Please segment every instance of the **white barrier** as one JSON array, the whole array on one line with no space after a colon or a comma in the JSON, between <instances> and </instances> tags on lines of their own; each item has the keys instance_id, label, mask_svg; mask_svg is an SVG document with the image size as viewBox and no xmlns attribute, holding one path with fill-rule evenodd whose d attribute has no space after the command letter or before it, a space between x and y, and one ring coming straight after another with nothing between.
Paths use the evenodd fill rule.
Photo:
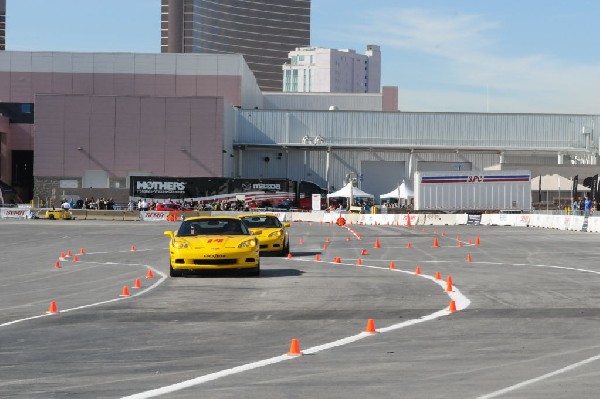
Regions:
<instances>
[{"instance_id":1,"label":"white barrier","mask_svg":"<svg viewBox=\"0 0 600 399\"><path fill-rule=\"evenodd\" d=\"M575 231L582 231L585 218L584 216L570 216L570 224L569 222L568 230Z\"/></svg>"},{"instance_id":2,"label":"white barrier","mask_svg":"<svg viewBox=\"0 0 600 399\"><path fill-rule=\"evenodd\" d=\"M456 217L455 224L458 225L466 225L468 220L468 214L457 214Z\"/></svg>"},{"instance_id":3,"label":"white barrier","mask_svg":"<svg viewBox=\"0 0 600 399\"><path fill-rule=\"evenodd\" d=\"M585 220L585 216L536 214L482 214L480 225L487 225L548 228L561 230L582 231ZM381 225L395 225L406 226L408 214L347 214L335 212L314 211L316 212L265 212L276 216L282 221L289 222L293 221L335 223L340 216L346 220L346 224ZM467 225L468 214L410 214L410 225ZM30 211L28 209L0 208L0 218L28 218ZM166 221L170 211L148 211L140 213L140 219L144 221ZM600 232L600 217L589 217L586 232Z\"/></svg>"},{"instance_id":4,"label":"white barrier","mask_svg":"<svg viewBox=\"0 0 600 399\"><path fill-rule=\"evenodd\" d=\"M587 232L600 232L600 217L589 217L588 220Z\"/></svg>"},{"instance_id":5,"label":"white barrier","mask_svg":"<svg viewBox=\"0 0 600 399\"><path fill-rule=\"evenodd\" d=\"M427 225L456 225L456 215L452 214L426 214L424 224Z\"/></svg>"},{"instance_id":6,"label":"white barrier","mask_svg":"<svg viewBox=\"0 0 600 399\"><path fill-rule=\"evenodd\" d=\"M30 218L31 211L30 209L22 208L0 208L0 218L7 219L26 219Z\"/></svg>"},{"instance_id":7,"label":"white barrier","mask_svg":"<svg viewBox=\"0 0 600 399\"><path fill-rule=\"evenodd\" d=\"M170 213L169 211L144 211L140 212L140 220L145 221L167 221L167 218Z\"/></svg>"},{"instance_id":8,"label":"white barrier","mask_svg":"<svg viewBox=\"0 0 600 399\"><path fill-rule=\"evenodd\" d=\"M481 217L480 225L490 225L491 221L491 215L489 214L482 214Z\"/></svg>"},{"instance_id":9,"label":"white barrier","mask_svg":"<svg viewBox=\"0 0 600 399\"><path fill-rule=\"evenodd\" d=\"M529 225L530 219L532 215L526 214L518 214L520 215L516 215L515 222L514 226L525 227Z\"/></svg>"}]
</instances>

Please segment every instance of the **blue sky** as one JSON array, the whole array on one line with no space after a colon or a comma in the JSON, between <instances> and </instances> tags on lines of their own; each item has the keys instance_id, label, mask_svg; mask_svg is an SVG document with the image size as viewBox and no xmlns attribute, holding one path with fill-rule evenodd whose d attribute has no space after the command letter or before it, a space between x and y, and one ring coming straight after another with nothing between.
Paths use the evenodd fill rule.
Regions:
<instances>
[{"instance_id":1,"label":"blue sky","mask_svg":"<svg viewBox=\"0 0 600 399\"><path fill-rule=\"evenodd\" d=\"M600 89L600 29L596 26L600 12L600 2L589 0L362 0L312 0L312 45L335 48L351 48L362 54L368 44L379 44L382 50L382 85L399 86L399 109L406 111L463 112L522 112L599 114L600 106L597 96ZM7 0L7 50L72 51L160 52L160 0ZM114 14L115 9L120 10L121 16Z\"/></svg>"}]
</instances>

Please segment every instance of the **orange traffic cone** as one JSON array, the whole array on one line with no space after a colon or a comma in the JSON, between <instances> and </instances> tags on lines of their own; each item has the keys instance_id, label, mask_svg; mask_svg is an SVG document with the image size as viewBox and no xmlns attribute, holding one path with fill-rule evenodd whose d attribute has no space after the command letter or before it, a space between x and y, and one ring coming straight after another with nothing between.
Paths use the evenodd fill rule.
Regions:
<instances>
[{"instance_id":1,"label":"orange traffic cone","mask_svg":"<svg viewBox=\"0 0 600 399\"><path fill-rule=\"evenodd\" d=\"M395 269L395 265L393 261L391 261L389 267L389 269Z\"/></svg>"},{"instance_id":2,"label":"orange traffic cone","mask_svg":"<svg viewBox=\"0 0 600 399\"><path fill-rule=\"evenodd\" d=\"M77 256L76 254L73 258L73 262L78 262L79 260L78 254Z\"/></svg>"},{"instance_id":3,"label":"orange traffic cone","mask_svg":"<svg viewBox=\"0 0 600 399\"><path fill-rule=\"evenodd\" d=\"M58 313L57 306L55 301L51 301L51 302L49 306L49 310L46 312L51 314L55 313Z\"/></svg>"},{"instance_id":4,"label":"orange traffic cone","mask_svg":"<svg viewBox=\"0 0 600 399\"><path fill-rule=\"evenodd\" d=\"M452 283L452 279L450 275L447 277L447 281L446 292L452 292L453 290Z\"/></svg>"},{"instance_id":5,"label":"orange traffic cone","mask_svg":"<svg viewBox=\"0 0 600 399\"><path fill-rule=\"evenodd\" d=\"M365 331L363 332L371 333L375 333L377 332L375 328L374 320L372 319L368 319L367 325Z\"/></svg>"},{"instance_id":6,"label":"orange traffic cone","mask_svg":"<svg viewBox=\"0 0 600 399\"><path fill-rule=\"evenodd\" d=\"M471 262L472 260L471 254L467 254L466 260L467 262Z\"/></svg>"},{"instance_id":7,"label":"orange traffic cone","mask_svg":"<svg viewBox=\"0 0 600 399\"><path fill-rule=\"evenodd\" d=\"M357 261L357 266L359 266L363 264L363 262L361 258L358 258Z\"/></svg>"},{"instance_id":8,"label":"orange traffic cone","mask_svg":"<svg viewBox=\"0 0 600 399\"><path fill-rule=\"evenodd\" d=\"M290 253L287 254L287 259L292 259L292 254Z\"/></svg>"},{"instance_id":9,"label":"orange traffic cone","mask_svg":"<svg viewBox=\"0 0 600 399\"><path fill-rule=\"evenodd\" d=\"M339 257L335 257L334 259L334 263L341 263L341 258Z\"/></svg>"},{"instance_id":10,"label":"orange traffic cone","mask_svg":"<svg viewBox=\"0 0 600 399\"><path fill-rule=\"evenodd\" d=\"M299 245L303 245L303 240L301 239L300 238Z\"/></svg>"},{"instance_id":11,"label":"orange traffic cone","mask_svg":"<svg viewBox=\"0 0 600 399\"><path fill-rule=\"evenodd\" d=\"M329 245L325 244L323 246L323 250L327 250L328 246Z\"/></svg>"},{"instance_id":12,"label":"orange traffic cone","mask_svg":"<svg viewBox=\"0 0 600 399\"><path fill-rule=\"evenodd\" d=\"M415 274L418 275L422 274L421 273L421 271L420 266L417 266L415 270Z\"/></svg>"},{"instance_id":13,"label":"orange traffic cone","mask_svg":"<svg viewBox=\"0 0 600 399\"><path fill-rule=\"evenodd\" d=\"M475 245L478 246L480 245L480 237L478 236L476 236L475 241Z\"/></svg>"},{"instance_id":14,"label":"orange traffic cone","mask_svg":"<svg viewBox=\"0 0 600 399\"><path fill-rule=\"evenodd\" d=\"M300 347L298 339L294 338L291 341L289 352L286 354L293 356L299 356L303 354L300 350Z\"/></svg>"},{"instance_id":15,"label":"orange traffic cone","mask_svg":"<svg viewBox=\"0 0 600 399\"><path fill-rule=\"evenodd\" d=\"M315 255L315 261L320 261L320 257L317 253L317 255Z\"/></svg>"},{"instance_id":16,"label":"orange traffic cone","mask_svg":"<svg viewBox=\"0 0 600 399\"><path fill-rule=\"evenodd\" d=\"M84 248L81 248L79 252L80 255L84 255L85 253L85 252Z\"/></svg>"},{"instance_id":17,"label":"orange traffic cone","mask_svg":"<svg viewBox=\"0 0 600 399\"><path fill-rule=\"evenodd\" d=\"M136 249L135 245L132 245L131 247L131 251L136 251Z\"/></svg>"},{"instance_id":18,"label":"orange traffic cone","mask_svg":"<svg viewBox=\"0 0 600 399\"><path fill-rule=\"evenodd\" d=\"M71 257L72 255L72 254L71 250L68 250L67 253L66 257Z\"/></svg>"},{"instance_id":19,"label":"orange traffic cone","mask_svg":"<svg viewBox=\"0 0 600 399\"><path fill-rule=\"evenodd\" d=\"M349 235L346 239L347 241L351 241L351 237Z\"/></svg>"},{"instance_id":20,"label":"orange traffic cone","mask_svg":"<svg viewBox=\"0 0 600 399\"><path fill-rule=\"evenodd\" d=\"M327 237L325 241L328 243L332 242L331 241L329 237Z\"/></svg>"},{"instance_id":21,"label":"orange traffic cone","mask_svg":"<svg viewBox=\"0 0 600 399\"><path fill-rule=\"evenodd\" d=\"M134 285L131 287L134 289L138 289L142 288L141 283L139 277L137 280L136 278Z\"/></svg>"},{"instance_id":22,"label":"orange traffic cone","mask_svg":"<svg viewBox=\"0 0 600 399\"><path fill-rule=\"evenodd\" d=\"M361 255L368 255L368 251L365 249L364 248L361 252Z\"/></svg>"},{"instance_id":23,"label":"orange traffic cone","mask_svg":"<svg viewBox=\"0 0 600 399\"><path fill-rule=\"evenodd\" d=\"M119 295L122 297L129 297L130 295L129 290L127 286L123 286L122 292L123 293Z\"/></svg>"},{"instance_id":24,"label":"orange traffic cone","mask_svg":"<svg viewBox=\"0 0 600 399\"><path fill-rule=\"evenodd\" d=\"M59 261L56 261L54 267L58 269L59 268L61 268L60 263Z\"/></svg>"},{"instance_id":25,"label":"orange traffic cone","mask_svg":"<svg viewBox=\"0 0 600 399\"><path fill-rule=\"evenodd\" d=\"M433 243L433 245L431 246L435 247L439 247L439 242L437 237L435 237Z\"/></svg>"},{"instance_id":26,"label":"orange traffic cone","mask_svg":"<svg viewBox=\"0 0 600 399\"><path fill-rule=\"evenodd\" d=\"M412 246L411 242L408 242L407 244L407 248L412 248Z\"/></svg>"},{"instance_id":27,"label":"orange traffic cone","mask_svg":"<svg viewBox=\"0 0 600 399\"><path fill-rule=\"evenodd\" d=\"M380 243L379 239L376 239L374 246L374 248L380 248L381 246L380 247Z\"/></svg>"},{"instance_id":28,"label":"orange traffic cone","mask_svg":"<svg viewBox=\"0 0 600 399\"><path fill-rule=\"evenodd\" d=\"M440 272L436 272L435 277L436 280L441 280L441 276Z\"/></svg>"},{"instance_id":29,"label":"orange traffic cone","mask_svg":"<svg viewBox=\"0 0 600 399\"><path fill-rule=\"evenodd\" d=\"M463 246L462 241L458 241L458 245L457 243L458 247L462 247Z\"/></svg>"},{"instance_id":30,"label":"orange traffic cone","mask_svg":"<svg viewBox=\"0 0 600 399\"><path fill-rule=\"evenodd\" d=\"M60 257L60 258L64 259L66 257L65 252L61 252Z\"/></svg>"},{"instance_id":31,"label":"orange traffic cone","mask_svg":"<svg viewBox=\"0 0 600 399\"><path fill-rule=\"evenodd\" d=\"M453 300L451 300L449 304L448 311L452 313L456 312L457 311L455 301Z\"/></svg>"},{"instance_id":32,"label":"orange traffic cone","mask_svg":"<svg viewBox=\"0 0 600 399\"><path fill-rule=\"evenodd\" d=\"M406 227L411 227L411 224L410 213L407 213L407 216Z\"/></svg>"},{"instance_id":33,"label":"orange traffic cone","mask_svg":"<svg viewBox=\"0 0 600 399\"><path fill-rule=\"evenodd\" d=\"M146 276L147 280L148 279L154 278L154 275L151 269L148 269Z\"/></svg>"}]
</instances>

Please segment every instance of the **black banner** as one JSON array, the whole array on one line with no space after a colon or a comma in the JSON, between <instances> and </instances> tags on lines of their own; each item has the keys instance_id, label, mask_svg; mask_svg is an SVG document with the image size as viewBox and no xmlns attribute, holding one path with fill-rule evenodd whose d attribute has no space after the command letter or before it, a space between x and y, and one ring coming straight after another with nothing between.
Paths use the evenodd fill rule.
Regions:
<instances>
[{"instance_id":1,"label":"black banner","mask_svg":"<svg viewBox=\"0 0 600 399\"><path fill-rule=\"evenodd\" d=\"M598 174L597 174L593 176L592 181L591 187L590 200L594 201L595 199L597 202L598 191L597 193L598 178Z\"/></svg>"},{"instance_id":2,"label":"black banner","mask_svg":"<svg viewBox=\"0 0 600 399\"><path fill-rule=\"evenodd\" d=\"M145 176L130 176L130 197L147 198L174 199L195 198L207 197L224 194L233 194L237 193L242 194L248 192L258 192L262 191L267 193L282 192L289 192L292 185L290 180L284 179L263 179L241 178L199 177L167 177Z\"/></svg>"},{"instance_id":3,"label":"black banner","mask_svg":"<svg viewBox=\"0 0 600 399\"><path fill-rule=\"evenodd\" d=\"M572 195L573 200L576 200L578 197L577 184L578 186L578 175L577 175L573 177Z\"/></svg>"}]
</instances>

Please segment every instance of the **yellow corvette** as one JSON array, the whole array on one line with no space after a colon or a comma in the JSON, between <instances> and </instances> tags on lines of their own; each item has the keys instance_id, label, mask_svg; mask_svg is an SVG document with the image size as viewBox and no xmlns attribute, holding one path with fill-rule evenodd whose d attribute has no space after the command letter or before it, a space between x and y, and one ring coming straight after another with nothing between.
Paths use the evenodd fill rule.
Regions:
<instances>
[{"instance_id":1,"label":"yellow corvette","mask_svg":"<svg viewBox=\"0 0 600 399\"><path fill-rule=\"evenodd\" d=\"M210 217L194 217L186 219L182 223L177 231L165 231L164 235L170 237L170 277L179 277L186 271L213 270L228 270L241 269L246 270L257 277L260 273L259 241L239 217L218 216Z\"/></svg>"},{"instance_id":2,"label":"yellow corvette","mask_svg":"<svg viewBox=\"0 0 600 399\"><path fill-rule=\"evenodd\" d=\"M263 214L248 214L239 216L254 234L258 237L260 244L260 249L261 253L266 252L276 252L283 256L288 255L290 250L289 235L287 230L290 226L290 223L281 223L275 215Z\"/></svg>"}]
</instances>

